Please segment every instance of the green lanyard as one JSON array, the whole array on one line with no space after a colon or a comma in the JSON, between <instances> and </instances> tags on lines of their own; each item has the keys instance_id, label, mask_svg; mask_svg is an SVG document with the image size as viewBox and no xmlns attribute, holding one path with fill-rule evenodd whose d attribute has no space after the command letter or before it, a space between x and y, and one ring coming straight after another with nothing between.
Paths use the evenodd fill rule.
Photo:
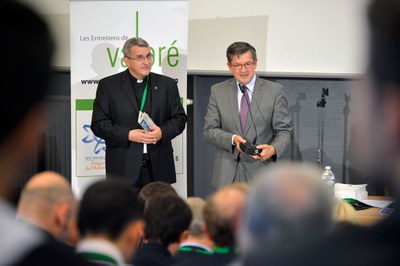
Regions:
<instances>
[{"instance_id":1,"label":"green lanyard","mask_svg":"<svg viewBox=\"0 0 400 266\"><path fill-rule=\"evenodd\" d=\"M91 252L85 252L81 254L83 255L83 257L91 261L105 262L106 263L113 265L118 265L117 261L113 258L109 256L103 254Z\"/></svg>"},{"instance_id":2,"label":"green lanyard","mask_svg":"<svg viewBox=\"0 0 400 266\"><path fill-rule=\"evenodd\" d=\"M199 248L185 247L181 247L180 246L179 251L186 252L190 252L194 251L194 252L208 255L212 255L212 251L211 253L210 251Z\"/></svg>"},{"instance_id":3,"label":"green lanyard","mask_svg":"<svg viewBox=\"0 0 400 266\"><path fill-rule=\"evenodd\" d=\"M214 248L214 252L220 254L228 254L230 252L230 248L228 247L221 247L217 246Z\"/></svg>"},{"instance_id":4,"label":"green lanyard","mask_svg":"<svg viewBox=\"0 0 400 266\"><path fill-rule=\"evenodd\" d=\"M236 248L232 246L228 246L222 247L217 246L215 247L214 248L214 253L219 254L227 254L231 253L231 249L232 250L234 254L238 254L239 253L239 249L237 246Z\"/></svg>"},{"instance_id":5,"label":"green lanyard","mask_svg":"<svg viewBox=\"0 0 400 266\"><path fill-rule=\"evenodd\" d=\"M141 102L140 111L141 113L143 110L146 99L147 95L147 91L149 76L148 76L146 80L146 82L142 98Z\"/></svg>"}]
</instances>

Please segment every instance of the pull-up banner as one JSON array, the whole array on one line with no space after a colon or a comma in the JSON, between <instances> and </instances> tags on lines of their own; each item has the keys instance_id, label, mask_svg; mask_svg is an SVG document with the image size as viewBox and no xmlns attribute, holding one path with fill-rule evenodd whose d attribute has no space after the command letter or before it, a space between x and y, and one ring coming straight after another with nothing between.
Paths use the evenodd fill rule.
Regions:
<instances>
[{"instance_id":1,"label":"pull-up banner","mask_svg":"<svg viewBox=\"0 0 400 266\"><path fill-rule=\"evenodd\" d=\"M186 111L187 71L188 16L188 0L164 1L108 1L70 0L71 90L71 108L72 184L74 191L79 197L84 188L94 180L105 178L105 142L94 135L90 128L93 103L95 97L98 81L104 77L124 71L126 67L123 61L122 48L126 40L132 37L140 37L144 39L150 44L153 57L152 71L169 76L177 80L182 103ZM186 163L186 131L173 140L174 155L177 178L177 182L174 186L180 195L186 196L187 192Z\"/></svg>"}]
</instances>

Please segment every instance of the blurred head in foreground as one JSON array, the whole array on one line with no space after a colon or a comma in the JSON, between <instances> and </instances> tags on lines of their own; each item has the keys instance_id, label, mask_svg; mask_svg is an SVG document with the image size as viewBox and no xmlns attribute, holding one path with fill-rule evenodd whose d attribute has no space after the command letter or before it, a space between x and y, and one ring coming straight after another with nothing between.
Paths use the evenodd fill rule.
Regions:
<instances>
[{"instance_id":1,"label":"blurred head in foreground","mask_svg":"<svg viewBox=\"0 0 400 266\"><path fill-rule=\"evenodd\" d=\"M192 214L192 220L189 227L188 232L183 242L193 242L202 244L212 249L213 244L212 240L208 236L205 231L205 223L203 213L204 208L206 204L202 198L196 197L189 197L185 200L191 210Z\"/></svg>"},{"instance_id":2,"label":"blurred head in foreground","mask_svg":"<svg viewBox=\"0 0 400 266\"><path fill-rule=\"evenodd\" d=\"M138 246L140 239L143 234L143 222L142 218L143 208L143 204L137 199L137 191L131 186L121 181L107 179L93 183L85 192L81 200L78 215L78 226L82 238L78 245L78 251L84 253L89 253L93 242L107 241L117 246L125 262L129 262Z\"/></svg>"},{"instance_id":3,"label":"blurred head in foreground","mask_svg":"<svg viewBox=\"0 0 400 266\"><path fill-rule=\"evenodd\" d=\"M369 64L368 71L363 84L356 92L356 98L360 98L362 108L358 114L357 119L358 123L355 141L356 143L355 148L356 157L360 166L374 178L385 179L394 185L398 191L400 180L400 71L400 1L396 0L375 0L370 3L368 11L370 47Z\"/></svg>"},{"instance_id":4,"label":"blurred head in foreground","mask_svg":"<svg viewBox=\"0 0 400 266\"><path fill-rule=\"evenodd\" d=\"M146 185L142 188L140 190L138 195L140 202L141 200L144 204L146 210L148 206L151 199L159 196L170 195L178 196L178 195L175 189L169 184L164 182L159 181L155 181Z\"/></svg>"},{"instance_id":5,"label":"blurred head in foreground","mask_svg":"<svg viewBox=\"0 0 400 266\"><path fill-rule=\"evenodd\" d=\"M45 130L45 121L43 101L47 93L50 76L50 64L53 53L53 40L45 21L30 9L14 1L0 1L0 31L2 38L0 45L0 53L3 69L0 73L3 98L8 104L4 103L0 105L0 113L2 117L6 118L6 122L2 123L0 134L0 196L10 199L11 187L24 169L24 164L40 142L39 137Z\"/></svg>"},{"instance_id":6,"label":"blurred head in foreground","mask_svg":"<svg viewBox=\"0 0 400 266\"><path fill-rule=\"evenodd\" d=\"M23 190L20 199L17 210L17 215L18 219L28 222L42 229L47 232L59 241L76 244L76 231L74 226L71 226L71 223L75 223L77 203L69 183L64 176L52 171L45 171L35 175L28 181Z\"/></svg>"},{"instance_id":7,"label":"blurred head in foreground","mask_svg":"<svg viewBox=\"0 0 400 266\"><path fill-rule=\"evenodd\" d=\"M324 235L331 229L332 221L333 196L326 185L321 179L321 171L317 168L311 165L300 163L281 163L258 173L257 182L254 183L251 189L245 206L239 233L239 240L241 252L247 253L259 247L265 247L281 243L307 240Z\"/></svg>"},{"instance_id":8,"label":"blurred head in foreground","mask_svg":"<svg viewBox=\"0 0 400 266\"><path fill-rule=\"evenodd\" d=\"M247 184L241 183L233 183L233 184L225 186L219 189L207 198L204 210L204 218L206 225L206 229L211 238L214 242L215 246L220 247L235 246L236 244L235 233L238 227L238 222L240 214L242 213L246 197L248 192L248 188Z\"/></svg>"},{"instance_id":9,"label":"blurred head in foreground","mask_svg":"<svg viewBox=\"0 0 400 266\"><path fill-rule=\"evenodd\" d=\"M167 248L172 244L176 243L179 244L185 231L188 229L192 219L192 214L190 209L183 199L175 195L161 195L152 198L144 214L145 228L145 237L148 243L158 243ZM172 255L176 254L178 245L174 249L169 249Z\"/></svg>"}]
</instances>

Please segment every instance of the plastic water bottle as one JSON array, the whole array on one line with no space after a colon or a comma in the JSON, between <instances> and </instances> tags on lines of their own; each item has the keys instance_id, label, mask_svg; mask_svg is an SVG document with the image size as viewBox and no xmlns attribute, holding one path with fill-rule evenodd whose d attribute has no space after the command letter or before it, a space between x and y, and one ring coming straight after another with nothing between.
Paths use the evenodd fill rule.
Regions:
<instances>
[{"instance_id":1,"label":"plastic water bottle","mask_svg":"<svg viewBox=\"0 0 400 266\"><path fill-rule=\"evenodd\" d=\"M330 188L333 190L334 188L335 180L335 176L333 172L331 171L331 167L329 166L325 166L325 169L322 174L322 179L328 186Z\"/></svg>"}]
</instances>

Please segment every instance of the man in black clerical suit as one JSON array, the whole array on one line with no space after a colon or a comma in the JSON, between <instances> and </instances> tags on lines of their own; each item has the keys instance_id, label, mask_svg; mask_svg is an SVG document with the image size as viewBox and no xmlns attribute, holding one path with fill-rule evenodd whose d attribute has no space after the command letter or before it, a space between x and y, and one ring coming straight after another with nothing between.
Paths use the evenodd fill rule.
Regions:
<instances>
[{"instance_id":1,"label":"man in black clerical suit","mask_svg":"<svg viewBox=\"0 0 400 266\"><path fill-rule=\"evenodd\" d=\"M176 182L176 177L171 140L181 133L184 129L187 118L181 103L176 81L171 78L151 72L152 56L149 45L143 38L132 38L127 40L123 47L124 59L127 69L123 72L102 79L99 83L94 103L91 128L95 135L105 140L106 144L106 171L107 177L113 177L126 178L140 188L153 181L162 181L170 184ZM149 131L144 130L138 123L138 117L141 112L147 113L156 125L151 127Z\"/></svg>"}]
</instances>

